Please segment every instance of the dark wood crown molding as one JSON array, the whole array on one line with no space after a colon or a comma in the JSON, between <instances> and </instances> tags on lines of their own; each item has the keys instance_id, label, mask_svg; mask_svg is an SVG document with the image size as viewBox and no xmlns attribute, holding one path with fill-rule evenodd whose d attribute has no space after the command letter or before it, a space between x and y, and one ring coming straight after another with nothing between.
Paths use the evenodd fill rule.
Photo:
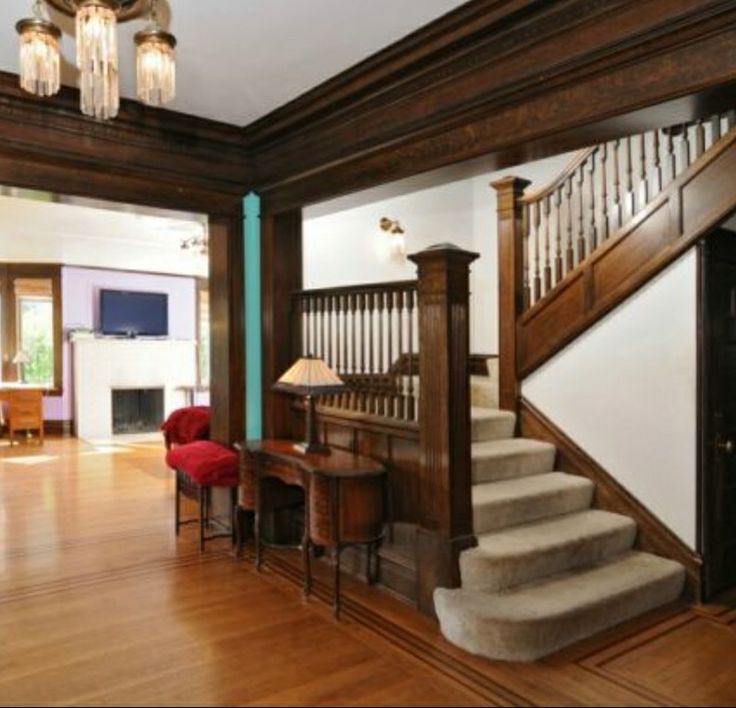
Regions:
<instances>
[{"instance_id":1,"label":"dark wood crown molding","mask_svg":"<svg viewBox=\"0 0 736 708\"><path fill-rule=\"evenodd\" d=\"M245 128L244 139L256 165L256 181L267 211L275 211L324 199L484 155L490 170L598 142L602 136L613 137L699 115L710 90L736 78L736 2L730 0L561 0L473 0ZM673 101L677 102L656 112L641 109ZM727 103L733 96L733 90L720 100Z\"/></svg>"}]
</instances>

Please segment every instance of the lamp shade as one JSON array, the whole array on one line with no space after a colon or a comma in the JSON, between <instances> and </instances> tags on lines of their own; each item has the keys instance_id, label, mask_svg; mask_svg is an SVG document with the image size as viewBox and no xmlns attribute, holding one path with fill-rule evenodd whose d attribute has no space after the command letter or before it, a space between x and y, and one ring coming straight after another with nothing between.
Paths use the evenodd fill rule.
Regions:
<instances>
[{"instance_id":1,"label":"lamp shade","mask_svg":"<svg viewBox=\"0 0 736 708\"><path fill-rule=\"evenodd\" d=\"M19 350L15 355L11 363L18 365L22 364L26 364L30 362L30 358L28 354L23 350Z\"/></svg>"},{"instance_id":2,"label":"lamp shade","mask_svg":"<svg viewBox=\"0 0 736 708\"><path fill-rule=\"evenodd\" d=\"M305 396L322 395L342 392L345 386L344 382L340 378L322 359L310 356L306 356L296 361L280 378L274 386L274 389Z\"/></svg>"}]
</instances>

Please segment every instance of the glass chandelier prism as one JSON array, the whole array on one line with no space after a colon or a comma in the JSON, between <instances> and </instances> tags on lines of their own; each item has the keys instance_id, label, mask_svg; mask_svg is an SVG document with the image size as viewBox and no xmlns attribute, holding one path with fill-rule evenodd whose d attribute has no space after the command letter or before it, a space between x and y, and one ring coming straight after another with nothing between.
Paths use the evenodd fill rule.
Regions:
<instances>
[{"instance_id":1,"label":"glass chandelier prism","mask_svg":"<svg viewBox=\"0 0 736 708\"><path fill-rule=\"evenodd\" d=\"M41 9L41 0L34 2L34 17L21 20L15 25L19 36L19 63L20 85L23 90L38 96L46 97L56 94L60 88L60 52L59 41L62 33L57 26L42 16Z\"/></svg>"}]
</instances>

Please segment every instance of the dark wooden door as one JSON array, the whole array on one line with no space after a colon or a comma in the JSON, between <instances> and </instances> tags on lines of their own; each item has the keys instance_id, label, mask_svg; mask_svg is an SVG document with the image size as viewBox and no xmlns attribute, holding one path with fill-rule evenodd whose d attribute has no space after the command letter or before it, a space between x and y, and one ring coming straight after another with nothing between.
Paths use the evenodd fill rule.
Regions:
<instances>
[{"instance_id":1,"label":"dark wooden door","mask_svg":"<svg viewBox=\"0 0 736 708\"><path fill-rule=\"evenodd\" d=\"M736 585L736 232L718 231L707 238L704 247L703 272L703 328L702 389L703 397L702 419L701 540L701 549L704 559L704 596L709 599L721 591Z\"/></svg>"}]
</instances>

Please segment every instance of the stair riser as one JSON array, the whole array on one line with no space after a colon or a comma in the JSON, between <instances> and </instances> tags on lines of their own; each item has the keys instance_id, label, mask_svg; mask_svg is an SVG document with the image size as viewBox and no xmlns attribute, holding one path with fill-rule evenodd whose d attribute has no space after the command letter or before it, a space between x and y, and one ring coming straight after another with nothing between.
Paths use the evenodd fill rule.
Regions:
<instances>
[{"instance_id":1,"label":"stair riser","mask_svg":"<svg viewBox=\"0 0 736 708\"><path fill-rule=\"evenodd\" d=\"M472 442L499 440L513 438L515 427L515 418L505 418L498 419L475 419L471 421Z\"/></svg>"},{"instance_id":2,"label":"stair riser","mask_svg":"<svg viewBox=\"0 0 736 708\"><path fill-rule=\"evenodd\" d=\"M491 620L468 613L461 605L460 597L452 591L440 590L435 593L435 605L442 632L451 642L472 653L499 660L518 661L533 661L582 639L619 624L658 607L674 602L681 594L684 583L684 572L669 575L596 604L585 605L574 612L548 619L538 619L525 622L513 621Z\"/></svg>"},{"instance_id":3,"label":"stair riser","mask_svg":"<svg viewBox=\"0 0 736 708\"><path fill-rule=\"evenodd\" d=\"M517 556L508 555L502 558L497 558L479 553L477 549L472 552L464 552L460 557L460 565L463 588L477 590L500 591L556 573L596 564L623 553L632 547L636 537L636 527L632 524L594 536L584 537L557 549L546 549Z\"/></svg>"},{"instance_id":4,"label":"stair riser","mask_svg":"<svg viewBox=\"0 0 736 708\"><path fill-rule=\"evenodd\" d=\"M498 409L498 395L497 386L490 382L487 378L484 383L480 384L471 382L471 405L482 408Z\"/></svg>"},{"instance_id":5,"label":"stair riser","mask_svg":"<svg viewBox=\"0 0 736 708\"><path fill-rule=\"evenodd\" d=\"M592 501L593 491L592 484L580 487L568 488L526 497L474 505L473 511L474 533L479 534L540 519L581 510L589 507Z\"/></svg>"},{"instance_id":6,"label":"stair riser","mask_svg":"<svg viewBox=\"0 0 736 708\"><path fill-rule=\"evenodd\" d=\"M511 454L503 457L497 456L485 458L479 457L472 459L472 476L474 484L499 481L545 473L553 470L556 454L555 448L544 450Z\"/></svg>"}]
</instances>

